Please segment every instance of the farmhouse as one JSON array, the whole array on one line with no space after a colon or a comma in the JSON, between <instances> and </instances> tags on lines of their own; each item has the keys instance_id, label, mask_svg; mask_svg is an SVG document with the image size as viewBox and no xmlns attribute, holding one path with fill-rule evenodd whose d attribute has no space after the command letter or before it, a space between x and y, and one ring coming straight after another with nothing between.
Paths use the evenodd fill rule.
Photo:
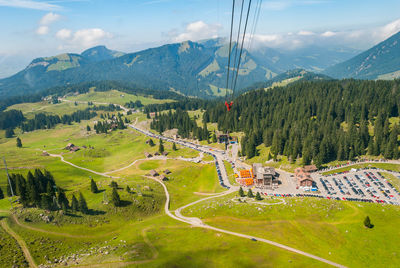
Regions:
<instances>
[{"instance_id":1,"label":"farmhouse","mask_svg":"<svg viewBox=\"0 0 400 268\"><path fill-rule=\"evenodd\" d=\"M161 175L160 178L162 181L168 181L169 180L165 175Z\"/></svg>"},{"instance_id":2,"label":"farmhouse","mask_svg":"<svg viewBox=\"0 0 400 268\"><path fill-rule=\"evenodd\" d=\"M276 173L274 168L272 167L264 167L259 163L254 163L253 166L254 182L256 186L258 186L267 188L272 189L272 187L274 187L278 186L278 182L276 178Z\"/></svg>"},{"instance_id":3,"label":"farmhouse","mask_svg":"<svg viewBox=\"0 0 400 268\"><path fill-rule=\"evenodd\" d=\"M306 172L304 168L303 168L300 167L295 169L295 178L299 187L312 187L314 183L313 179L311 177L310 173Z\"/></svg>"},{"instance_id":4,"label":"farmhouse","mask_svg":"<svg viewBox=\"0 0 400 268\"><path fill-rule=\"evenodd\" d=\"M146 158L151 158L152 156L150 153L146 152L144 154Z\"/></svg>"},{"instance_id":5,"label":"farmhouse","mask_svg":"<svg viewBox=\"0 0 400 268\"><path fill-rule=\"evenodd\" d=\"M167 175L171 173L171 171L167 169L164 171L164 174L168 174Z\"/></svg>"},{"instance_id":6,"label":"farmhouse","mask_svg":"<svg viewBox=\"0 0 400 268\"><path fill-rule=\"evenodd\" d=\"M150 176L154 177L159 176L159 174L156 170L152 169L154 170L150 170L149 175L150 173Z\"/></svg>"}]
</instances>

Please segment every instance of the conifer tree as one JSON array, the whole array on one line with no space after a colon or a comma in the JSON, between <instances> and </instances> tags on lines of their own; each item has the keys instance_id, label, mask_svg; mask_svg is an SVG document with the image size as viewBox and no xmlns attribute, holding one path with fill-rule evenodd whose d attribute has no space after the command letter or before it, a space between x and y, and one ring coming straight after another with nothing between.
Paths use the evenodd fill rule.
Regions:
<instances>
[{"instance_id":1,"label":"conifer tree","mask_svg":"<svg viewBox=\"0 0 400 268\"><path fill-rule=\"evenodd\" d=\"M15 134L12 128L8 128L7 130L6 128L5 137L8 138L12 138Z\"/></svg>"},{"instance_id":2,"label":"conifer tree","mask_svg":"<svg viewBox=\"0 0 400 268\"><path fill-rule=\"evenodd\" d=\"M212 136L212 143L216 143L217 142L217 138L215 132L214 132Z\"/></svg>"},{"instance_id":3,"label":"conifer tree","mask_svg":"<svg viewBox=\"0 0 400 268\"><path fill-rule=\"evenodd\" d=\"M79 209L82 213L86 214L88 213L88 209L86 201L83 195L82 194L81 192L79 195Z\"/></svg>"},{"instance_id":4,"label":"conifer tree","mask_svg":"<svg viewBox=\"0 0 400 268\"><path fill-rule=\"evenodd\" d=\"M51 210L52 206L52 201L50 200L52 200L47 194L43 194L41 197L41 202L40 207L45 210Z\"/></svg>"},{"instance_id":5,"label":"conifer tree","mask_svg":"<svg viewBox=\"0 0 400 268\"><path fill-rule=\"evenodd\" d=\"M120 197L118 193L116 188L113 188L112 192L112 196L111 201L113 205L117 207L121 205L121 202Z\"/></svg>"},{"instance_id":6,"label":"conifer tree","mask_svg":"<svg viewBox=\"0 0 400 268\"><path fill-rule=\"evenodd\" d=\"M239 189L239 195L240 197L244 197L245 195L243 190L241 186Z\"/></svg>"},{"instance_id":7,"label":"conifer tree","mask_svg":"<svg viewBox=\"0 0 400 268\"><path fill-rule=\"evenodd\" d=\"M69 206L69 202L65 194L64 190L60 189L58 190L57 199L58 203L65 212L67 210Z\"/></svg>"},{"instance_id":8,"label":"conifer tree","mask_svg":"<svg viewBox=\"0 0 400 268\"><path fill-rule=\"evenodd\" d=\"M257 192L255 199L258 200L262 200L262 198L259 192Z\"/></svg>"},{"instance_id":9,"label":"conifer tree","mask_svg":"<svg viewBox=\"0 0 400 268\"><path fill-rule=\"evenodd\" d=\"M113 181L110 183L110 187L114 188L118 188L118 186L117 182Z\"/></svg>"},{"instance_id":10,"label":"conifer tree","mask_svg":"<svg viewBox=\"0 0 400 268\"><path fill-rule=\"evenodd\" d=\"M0 200L3 199L4 199L4 194L0 186Z\"/></svg>"},{"instance_id":11,"label":"conifer tree","mask_svg":"<svg viewBox=\"0 0 400 268\"><path fill-rule=\"evenodd\" d=\"M19 148L23 147L22 146L22 142L20 138L18 136L16 139L16 146Z\"/></svg>"},{"instance_id":12,"label":"conifer tree","mask_svg":"<svg viewBox=\"0 0 400 268\"><path fill-rule=\"evenodd\" d=\"M251 189L249 189L247 196L250 198L254 198L254 197L253 193Z\"/></svg>"},{"instance_id":13,"label":"conifer tree","mask_svg":"<svg viewBox=\"0 0 400 268\"><path fill-rule=\"evenodd\" d=\"M176 151L177 149L176 145L177 144L173 143L172 148L173 151Z\"/></svg>"},{"instance_id":14,"label":"conifer tree","mask_svg":"<svg viewBox=\"0 0 400 268\"><path fill-rule=\"evenodd\" d=\"M71 208L73 212L75 212L79 211L79 206L78 201L75 196L74 194L72 197L71 204Z\"/></svg>"},{"instance_id":15,"label":"conifer tree","mask_svg":"<svg viewBox=\"0 0 400 268\"><path fill-rule=\"evenodd\" d=\"M159 149L160 150L158 150L161 155L164 151L164 146L161 139L160 138Z\"/></svg>"},{"instance_id":16,"label":"conifer tree","mask_svg":"<svg viewBox=\"0 0 400 268\"><path fill-rule=\"evenodd\" d=\"M96 183L93 179L92 177L91 182L91 192L94 193L98 193L98 188Z\"/></svg>"},{"instance_id":17,"label":"conifer tree","mask_svg":"<svg viewBox=\"0 0 400 268\"><path fill-rule=\"evenodd\" d=\"M155 145L152 139L149 139L149 145L152 147Z\"/></svg>"}]
</instances>

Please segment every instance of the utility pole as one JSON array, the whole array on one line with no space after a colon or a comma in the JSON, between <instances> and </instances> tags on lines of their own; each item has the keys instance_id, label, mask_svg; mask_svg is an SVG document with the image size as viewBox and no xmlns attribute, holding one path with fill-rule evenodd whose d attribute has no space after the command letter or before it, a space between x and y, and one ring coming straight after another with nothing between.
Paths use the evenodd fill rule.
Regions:
<instances>
[{"instance_id":1,"label":"utility pole","mask_svg":"<svg viewBox=\"0 0 400 268\"><path fill-rule=\"evenodd\" d=\"M12 186L10 178L7 167L6 161L4 156L3 155L3 160L4 164L7 177L11 192L12 196L9 199L11 207L12 208L13 208L12 203L12 197L14 197L13 187Z\"/></svg>"}]
</instances>

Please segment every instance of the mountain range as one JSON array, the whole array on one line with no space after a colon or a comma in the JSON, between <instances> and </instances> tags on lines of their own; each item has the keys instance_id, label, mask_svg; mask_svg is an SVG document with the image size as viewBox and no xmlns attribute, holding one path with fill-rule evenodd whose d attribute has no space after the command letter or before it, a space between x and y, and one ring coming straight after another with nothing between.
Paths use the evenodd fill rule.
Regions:
<instances>
[{"instance_id":1,"label":"mountain range","mask_svg":"<svg viewBox=\"0 0 400 268\"><path fill-rule=\"evenodd\" d=\"M95 81L117 81L129 83L143 89L170 90L184 95L210 98L225 95L228 55L229 47L224 39L219 38L195 42L187 41L181 43L169 44L133 53L126 53L110 50L103 46L93 47L79 54L67 53L52 57L44 57L35 59L23 70L12 76L0 80L0 96L16 96L38 92L48 88ZM386 79L400 76L400 32L374 47L357 55L359 51L347 48L319 47L315 46L289 50L279 50L263 47L250 51L244 50L242 56L242 62L238 77L238 92L256 83L264 83L271 80L271 84L276 81L271 79L279 74L292 70L304 69L309 71L322 73L334 78Z\"/></svg>"},{"instance_id":2,"label":"mountain range","mask_svg":"<svg viewBox=\"0 0 400 268\"><path fill-rule=\"evenodd\" d=\"M392 79L400 77L400 31L387 39L368 50L348 60L326 69L323 73L335 78L346 78L369 79Z\"/></svg>"}]
</instances>

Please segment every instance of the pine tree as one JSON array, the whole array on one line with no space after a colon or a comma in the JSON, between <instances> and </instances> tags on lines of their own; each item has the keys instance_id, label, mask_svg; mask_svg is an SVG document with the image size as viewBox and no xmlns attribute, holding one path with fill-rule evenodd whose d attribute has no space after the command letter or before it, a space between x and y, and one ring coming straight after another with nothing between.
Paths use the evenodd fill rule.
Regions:
<instances>
[{"instance_id":1,"label":"pine tree","mask_svg":"<svg viewBox=\"0 0 400 268\"><path fill-rule=\"evenodd\" d=\"M79 195L79 209L82 213L86 214L88 213L88 209L86 201L83 195L82 194L81 192Z\"/></svg>"},{"instance_id":2,"label":"pine tree","mask_svg":"<svg viewBox=\"0 0 400 268\"><path fill-rule=\"evenodd\" d=\"M35 181L35 179L31 172L29 170L27 177L27 198L29 202L38 207L40 206L41 199L40 195L39 190Z\"/></svg>"},{"instance_id":3,"label":"pine tree","mask_svg":"<svg viewBox=\"0 0 400 268\"><path fill-rule=\"evenodd\" d=\"M20 138L18 136L16 139L16 146L19 148L23 147L22 146L22 142Z\"/></svg>"},{"instance_id":4,"label":"pine tree","mask_svg":"<svg viewBox=\"0 0 400 268\"><path fill-rule=\"evenodd\" d=\"M216 143L217 142L217 138L215 133L213 133L212 138L212 143Z\"/></svg>"},{"instance_id":5,"label":"pine tree","mask_svg":"<svg viewBox=\"0 0 400 268\"><path fill-rule=\"evenodd\" d=\"M45 210L51 210L52 206L51 198L46 194L43 194L41 197L41 202L40 207Z\"/></svg>"},{"instance_id":6,"label":"pine tree","mask_svg":"<svg viewBox=\"0 0 400 268\"><path fill-rule=\"evenodd\" d=\"M255 199L258 200L262 200L262 198L259 192L257 192Z\"/></svg>"},{"instance_id":7,"label":"pine tree","mask_svg":"<svg viewBox=\"0 0 400 268\"><path fill-rule=\"evenodd\" d=\"M112 181L110 185L110 187L115 188L116 188L117 190L118 186L117 182L113 181Z\"/></svg>"},{"instance_id":8,"label":"pine tree","mask_svg":"<svg viewBox=\"0 0 400 268\"><path fill-rule=\"evenodd\" d=\"M117 207L121 205L121 202L120 197L118 193L116 188L113 188L112 192L112 196L111 201L113 205Z\"/></svg>"},{"instance_id":9,"label":"pine tree","mask_svg":"<svg viewBox=\"0 0 400 268\"><path fill-rule=\"evenodd\" d=\"M173 151L176 151L177 149L176 145L177 144L173 143L172 148Z\"/></svg>"},{"instance_id":10,"label":"pine tree","mask_svg":"<svg viewBox=\"0 0 400 268\"><path fill-rule=\"evenodd\" d=\"M3 199L4 199L4 194L0 186L0 200Z\"/></svg>"},{"instance_id":11,"label":"pine tree","mask_svg":"<svg viewBox=\"0 0 400 268\"><path fill-rule=\"evenodd\" d=\"M373 226L371 223L369 216L366 216L365 220L364 221L364 226L368 228L372 228Z\"/></svg>"},{"instance_id":12,"label":"pine tree","mask_svg":"<svg viewBox=\"0 0 400 268\"><path fill-rule=\"evenodd\" d=\"M69 202L65 194L64 190L60 189L59 190L57 195L57 199L58 203L65 212L67 210L69 206Z\"/></svg>"},{"instance_id":13,"label":"pine tree","mask_svg":"<svg viewBox=\"0 0 400 268\"><path fill-rule=\"evenodd\" d=\"M239 189L239 195L240 197L244 197L245 195L243 190L241 186Z\"/></svg>"},{"instance_id":14,"label":"pine tree","mask_svg":"<svg viewBox=\"0 0 400 268\"><path fill-rule=\"evenodd\" d=\"M98 193L98 190L96 182L92 179L91 180L91 192L94 193Z\"/></svg>"},{"instance_id":15,"label":"pine tree","mask_svg":"<svg viewBox=\"0 0 400 268\"><path fill-rule=\"evenodd\" d=\"M149 145L152 147L155 145L152 139L149 139Z\"/></svg>"},{"instance_id":16,"label":"pine tree","mask_svg":"<svg viewBox=\"0 0 400 268\"><path fill-rule=\"evenodd\" d=\"M127 185L126 187L126 191L129 193L131 193L131 190L129 186Z\"/></svg>"},{"instance_id":17,"label":"pine tree","mask_svg":"<svg viewBox=\"0 0 400 268\"><path fill-rule=\"evenodd\" d=\"M73 212L75 212L79 211L79 206L78 201L75 196L74 194L72 197L71 204L71 208Z\"/></svg>"},{"instance_id":18,"label":"pine tree","mask_svg":"<svg viewBox=\"0 0 400 268\"><path fill-rule=\"evenodd\" d=\"M51 197L55 196L55 194L54 187L50 184L52 183L47 183L46 192L49 197Z\"/></svg>"},{"instance_id":19,"label":"pine tree","mask_svg":"<svg viewBox=\"0 0 400 268\"><path fill-rule=\"evenodd\" d=\"M88 124L86 128L89 133L91 130L90 126Z\"/></svg>"},{"instance_id":20,"label":"pine tree","mask_svg":"<svg viewBox=\"0 0 400 268\"><path fill-rule=\"evenodd\" d=\"M7 130L6 128L5 137L8 138L12 138L15 134L12 128L8 128Z\"/></svg>"},{"instance_id":21,"label":"pine tree","mask_svg":"<svg viewBox=\"0 0 400 268\"><path fill-rule=\"evenodd\" d=\"M250 188L247 194L248 197L250 198L254 198L254 197L253 193L251 189Z\"/></svg>"},{"instance_id":22,"label":"pine tree","mask_svg":"<svg viewBox=\"0 0 400 268\"><path fill-rule=\"evenodd\" d=\"M164 151L164 146L162 142L161 143L161 139L160 138L159 150L158 150L161 155Z\"/></svg>"}]
</instances>

